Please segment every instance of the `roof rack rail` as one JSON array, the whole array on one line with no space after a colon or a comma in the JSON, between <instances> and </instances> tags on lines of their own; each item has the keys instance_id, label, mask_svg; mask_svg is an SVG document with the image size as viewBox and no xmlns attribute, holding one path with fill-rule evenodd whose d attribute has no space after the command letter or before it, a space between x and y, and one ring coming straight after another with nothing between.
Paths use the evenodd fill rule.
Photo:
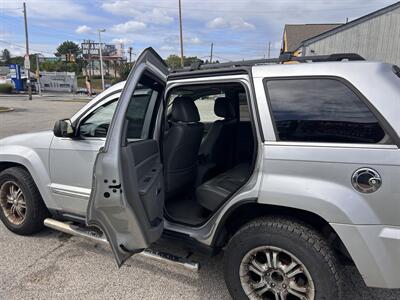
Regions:
<instances>
[{"instance_id":1,"label":"roof rack rail","mask_svg":"<svg viewBox=\"0 0 400 300\"><path fill-rule=\"evenodd\" d=\"M296 57L296 56L291 55L291 53L282 53L279 58L280 62L296 61L299 62L320 62L339 61L346 60L350 61L354 61L365 60L363 57L358 54L354 53L340 53L328 55L303 56Z\"/></svg>"},{"instance_id":2,"label":"roof rack rail","mask_svg":"<svg viewBox=\"0 0 400 300\"><path fill-rule=\"evenodd\" d=\"M293 61L298 62L320 62L339 61L346 60L350 61L365 60L363 57L358 54L354 53L343 53L327 55L305 56L298 57L291 54L293 53L282 53L279 58L265 59L244 60L240 61L235 61L223 63L203 64L199 61L194 62L190 67L185 67L180 69L176 69L171 71L173 73L193 71L200 70L205 70L227 68L238 67L251 66L263 64L274 64L285 63Z\"/></svg>"}]
</instances>

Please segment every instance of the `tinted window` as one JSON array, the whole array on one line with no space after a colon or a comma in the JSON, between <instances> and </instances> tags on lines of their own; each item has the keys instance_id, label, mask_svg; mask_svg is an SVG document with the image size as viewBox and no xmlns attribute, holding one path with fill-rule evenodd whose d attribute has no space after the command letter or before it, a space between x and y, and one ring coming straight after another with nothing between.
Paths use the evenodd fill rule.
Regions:
<instances>
[{"instance_id":1,"label":"tinted window","mask_svg":"<svg viewBox=\"0 0 400 300\"><path fill-rule=\"evenodd\" d=\"M143 131L145 123L146 115L148 111L150 102L154 93L158 94L157 92L149 88L138 88L132 97L127 110L126 117L128 122L127 129L127 138L137 139L138 138L147 138L147 131L144 135Z\"/></svg>"},{"instance_id":2,"label":"tinted window","mask_svg":"<svg viewBox=\"0 0 400 300\"><path fill-rule=\"evenodd\" d=\"M279 138L282 141L332 142L337 143L377 143L383 140L385 134L374 115L356 94L348 87L338 80L328 79L297 79L295 80L277 80L267 81L267 86L272 112Z\"/></svg>"},{"instance_id":3,"label":"tinted window","mask_svg":"<svg viewBox=\"0 0 400 300\"><path fill-rule=\"evenodd\" d=\"M248 106L246 93L243 92L238 94L239 100L239 112L240 120L241 122L246 121L250 121L250 115L249 108Z\"/></svg>"}]
</instances>

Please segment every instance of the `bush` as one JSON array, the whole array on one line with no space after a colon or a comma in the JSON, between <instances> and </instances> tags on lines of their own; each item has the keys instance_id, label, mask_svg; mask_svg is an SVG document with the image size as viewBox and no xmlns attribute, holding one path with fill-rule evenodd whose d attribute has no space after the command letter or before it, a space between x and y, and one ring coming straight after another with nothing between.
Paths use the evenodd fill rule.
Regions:
<instances>
[{"instance_id":1,"label":"bush","mask_svg":"<svg viewBox=\"0 0 400 300\"><path fill-rule=\"evenodd\" d=\"M12 90L13 90L13 86L11 84L5 83L7 84L0 84L0 93L11 94Z\"/></svg>"}]
</instances>

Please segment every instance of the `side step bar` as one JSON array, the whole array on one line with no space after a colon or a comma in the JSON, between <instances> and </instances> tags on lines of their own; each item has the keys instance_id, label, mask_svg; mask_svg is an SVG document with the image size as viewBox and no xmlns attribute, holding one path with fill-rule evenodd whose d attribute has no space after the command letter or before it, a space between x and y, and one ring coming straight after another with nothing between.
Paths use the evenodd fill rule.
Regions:
<instances>
[{"instance_id":1,"label":"side step bar","mask_svg":"<svg viewBox=\"0 0 400 300\"><path fill-rule=\"evenodd\" d=\"M108 241L104 235L99 235L97 232L88 230L79 226L59 221L47 217L44 221L45 226L58 231L75 236L83 238L88 239L97 243L109 245ZM163 252L154 251L150 249L147 249L137 254L135 254L172 265L185 268L192 271L198 271L200 267L199 263L190 261L184 258L171 254Z\"/></svg>"}]
</instances>

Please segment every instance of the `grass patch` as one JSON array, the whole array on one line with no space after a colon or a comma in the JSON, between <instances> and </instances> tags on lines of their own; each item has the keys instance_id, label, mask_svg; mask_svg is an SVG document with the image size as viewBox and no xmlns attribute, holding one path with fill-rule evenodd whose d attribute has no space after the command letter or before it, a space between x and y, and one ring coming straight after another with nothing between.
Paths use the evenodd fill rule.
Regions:
<instances>
[{"instance_id":1,"label":"grass patch","mask_svg":"<svg viewBox=\"0 0 400 300\"><path fill-rule=\"evenodd\" d=\"M13 89L13 86L10 84L6 83L4 84L0 84L0 93L9 94L11 94Z\"/></svg>"},{"instance_id":2,"label":"grass patch","mask_svg":"<svg viewBox=\"0 0 400 300\"><path fill-rule=\"evenodd\" d=\"M9 112L15 110L13 108L3 107L0 106L0 113L5 112Z\"/></svg>"},{"instance_id":3,"label":"grass patch","mask_svg":"<svg viewBox=\"0 0 400 300\"><path fill-rule=\"evenodd\" d=\"M93 78L91 82L92 86L92 89L97 90L102 90L102 86L101 79L95 78ZM78 88L86 88L85 78L84 77L80 78L78 76L77 80ZM111 84L112 80L113 79L107 78L104 79L106 85L107 84Z\"/></svg>"}]
</instances>

